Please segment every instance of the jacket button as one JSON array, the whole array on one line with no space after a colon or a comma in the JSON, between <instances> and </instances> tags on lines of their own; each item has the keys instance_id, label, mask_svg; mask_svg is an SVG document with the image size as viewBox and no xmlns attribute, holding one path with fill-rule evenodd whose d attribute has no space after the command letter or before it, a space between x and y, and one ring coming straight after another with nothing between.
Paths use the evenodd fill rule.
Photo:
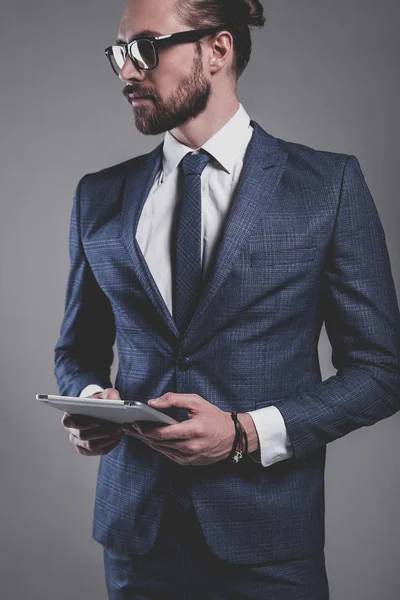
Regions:
<instances>
[{"instance_id":1,"label":"jacket button","mask_svg":"<svg viewBox=\"0 0 400 600\"><path fill-rule=\"evenodd\" d=\"M178 360L178 368L182 371L186 371L190 369L191 367L191 361L186 357L180 357Z\"/></svg>"}]
</instances>

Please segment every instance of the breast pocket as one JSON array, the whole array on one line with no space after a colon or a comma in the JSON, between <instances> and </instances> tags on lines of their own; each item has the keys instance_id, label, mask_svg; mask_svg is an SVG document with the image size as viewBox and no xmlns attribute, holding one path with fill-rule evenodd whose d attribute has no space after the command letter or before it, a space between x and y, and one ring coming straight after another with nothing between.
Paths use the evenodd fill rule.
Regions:
<instances>
[{"instance_id":1,"label":"breast pocket","mask_svg":"<svg viewBox=\"0 0 400 600\"><path fill-rule=\"evenodd\" d=\"M254 251L250 253L250 267L253 268L277 265L282 265L297 264L311 262L314 260L317 246L311 246L309 247L281 248L278 250L272 249L270 250Z\"/></svg>"}]
</instances>

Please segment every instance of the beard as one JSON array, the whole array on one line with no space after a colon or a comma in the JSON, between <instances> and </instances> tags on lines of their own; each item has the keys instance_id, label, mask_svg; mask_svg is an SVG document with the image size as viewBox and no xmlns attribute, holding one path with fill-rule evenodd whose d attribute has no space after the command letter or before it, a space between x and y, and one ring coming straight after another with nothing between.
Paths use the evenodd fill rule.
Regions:
<instances>
[{"instance_id":1,"label":"beard","mask_svg":"<svg viewBox=\"0 0 400 600\"><path fill-rule=\"evenodd\" d=\"M150 101L144 105L138 105L134 107L134 115L136 128L144 135L157 135L180 126L197 116L206 109L211 93L211 85L204 75L202 59L198 53L194 59L191 74L182 78L176 90L164 101L155 90L151 90ZM129 85L123 91L125 96L137 90ZM140 92L144 97L147 90L140 88ZM154 105L148 106L150 102Z\"/></svg>"}]
</instances>

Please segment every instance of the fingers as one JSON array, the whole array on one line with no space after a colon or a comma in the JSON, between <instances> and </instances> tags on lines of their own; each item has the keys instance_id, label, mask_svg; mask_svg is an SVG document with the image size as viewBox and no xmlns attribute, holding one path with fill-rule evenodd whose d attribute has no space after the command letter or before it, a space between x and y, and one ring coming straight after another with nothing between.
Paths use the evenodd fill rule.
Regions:
<instances>
[{"instance_id":1,"label":"fingers","mask_svg":"<svg viewBox=\"0 0 400 600\"><path fill-rule=\"evenodd\" d=\"M118 390L114 388L107 388L98 392L86 397L91 398L112 399L121 399Z\"/></svg>"},{"instance_id":2,"label":"fingers","mask_svg":"<svg viewBox=\"0 0 400 600\"><path fill-rule=\"evenodd\" d=\"M61 421L62 425L66 428L73 428L82 430L91 428L99 426L102 422L101 420L96 418L84 415L78 415L76 414L72 415L68 413L63 413Z\"/></svg>"},{"instance_id":3,"label":"fingers","mask_svg":"<svg viewBox=\"0 0 400 600\"><path fill-rule=\"evenodd\" d=\"M161 427L167 427L167 424L161 425L155 422L141 421L137 421L132 423L123 423L121 427L127 434L134 433L140 432L138 433L147 435L146 434L152 430L158 429Z\"/></svg>"},{"instance_id":4,"label":"fingers","mask_svg":"<svg viewBox=\"0 0 400 600\"><path fill-rule=\"evenodd\" d=\"M203 435L201 427L197 424L189 421L185 421L182 423L167 425L148 426L145 422L136 423L137 431L148 439L156 441L175 442L189 440L195 437L200 437ZM125 432L129 433L129 425L126 424L121 427Z\"/></svg>"},{"instance_id":5,"label":"fingers","mask_svg":"<svg viewBox=\"0 0 400 600\"><path fill-rule=\"evenodd\" d=\"M124 435L120 425L92 417L82 415L63 413L61 423L68 432L70 441L75 447L78 453L87 456L95 456L107 454L112 450L117 447ZM111 387L88 397L92 398L115 399L120 399L119 391Z\"/></svg>"},{"instance_id":6,"label":"fingers","mask_svg":"<svg viewBox=\"0 0 400 600\"><path fill-rule=\"evenodd\" d=\"M174 406L179 408L186 409L189 413L196 414L204 404L208 404L206 400L196 394L183 394L171 392L168 392L158 398L149 400L148 402L149 406L159 409L161 409Z\"/></svg>"},{"instance_id":7,"label":"fingers","mask_svg":"<svg viewBox=\"0 0 400 600\"><path fill-rule=\"evenodd\" d=\"M83 430L95 427L105 422L97 418L84 415L72 415L68 413L64 413L61 421L64 427L69 429L72 428L76 429ZM98 392L87 397L89 398L114 399L120 399L120 395L118 391L114 388L105 388L107 389Z\"/></svg>"},{"instance_id":8,"label":"fingers","mask_svg":"<svg viewBox=\"0 0 400 600\"><path fill-rule=\"evenodd\" d=\"M162 454L171 460L183 466L189 465L188 457L192 461L193 448L187 445L189 441L185 440L178 441L174 440L166 440L164 443L159 440L150 439L147 433L143 434L139 431L135 429L135 424L126 424L122 426L123 432L127 435L131 436L141 441L155 451Z\"/></svg>"},{"instance_id":9,"label":"fingers","mask_svg":"<svg viewBox=\"0 0 400 600\"><path fill-rule=\"evenodd\" d=\"M100 397L104 399L111 399L116 400L121 399L119 392L114 388L107 388L101 392L101 396Z\"/></svg>"},{"instance_id":10,"label":"fingers","mask_svg":"<svg viewBox=\"0 0 400 600\"><path fill-rule=\"evenodd\" d=\"M92 451L94 450L88 450L88 449L77 446L75 446L75 448L78 453L79 454L83 456L103 456L109 453L113 450L119 445L120 441L121 440L117 440L117 441L113 443L98 450Z\"/></svg>"},{"instance_id":11,"label":"fingers","mask_svg":"<svg viewBox=\"0 0 400 600\"><path fill-rule=\"evenodd\" d=\"M72 430L69 435L69 439L79 453L87 456L90 455L101 455L109 452L119 444L123 436L123 431L110 436L93 440L83 440L75 436Z\"/></svg>"},{"instance_id":12,"label":"fingers","mask_svg":"<svg viewBox=\"0 0 400 600\"><path fill-rule=\"evenodd\" d=\"M180 454L172 448L166 446L164 447L160 446L159 444L153 443L145 437L141 437L140 434L132 434L128 434L140 440L147 445L152 449L164 455L171 460L180 464Z\"/></svg>"},{"instance_id":13,"label":"fingers","mask_svg":"<svg viewBox=\"0 0 400 600\"><path fill-rule=\"evenodd\" d=\"M126 434L140 440L154 450L163 454L172 460L181 464L184 464L181 459L186 461L187 457L192 455L193 447L193 442L188 442L188 440L176 440L174 439L162 441L152 438L146 434L142 434L134 429L123 426L122 428L125 434Z\"/></svg>"},{"instance_id":14,"label":"fingers","mask_svg":"<svg viewBox=\"0 0 400 600\"><path fill-rule=\"evenodd\" d=\"M70 433L79 439L85 441L100 439L106 439L112 436L122 434L124 433L121 428L116 424L108 422L104 422L93 428L88 428L84 429L78 428L68 428Z\"/></svg>"}]
</instances>

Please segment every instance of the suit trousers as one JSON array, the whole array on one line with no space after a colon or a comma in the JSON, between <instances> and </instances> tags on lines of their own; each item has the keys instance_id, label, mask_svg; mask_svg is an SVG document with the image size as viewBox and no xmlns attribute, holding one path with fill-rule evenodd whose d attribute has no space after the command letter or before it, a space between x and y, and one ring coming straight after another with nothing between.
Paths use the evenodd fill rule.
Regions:
<instances>
[{"instance_id":1,"label":"suit trousers","mask_svg":"<svg viewBox=\"0 0 400 600\"><path fill-rule=\"evenodd\" d=\"M147 554L140 556L125 554L104 546L104 557L105 577L109 600L165 600L171 598L175 600L187 599L195 600L329 600L329 591L326 571L324 550L308 558L273 563L269 562L253 564L236 564L228 563L216 557L205 542L193 505L187 510L172 496L168 495L159 531L155 543Z\"/></svg>"}]
</instances>

